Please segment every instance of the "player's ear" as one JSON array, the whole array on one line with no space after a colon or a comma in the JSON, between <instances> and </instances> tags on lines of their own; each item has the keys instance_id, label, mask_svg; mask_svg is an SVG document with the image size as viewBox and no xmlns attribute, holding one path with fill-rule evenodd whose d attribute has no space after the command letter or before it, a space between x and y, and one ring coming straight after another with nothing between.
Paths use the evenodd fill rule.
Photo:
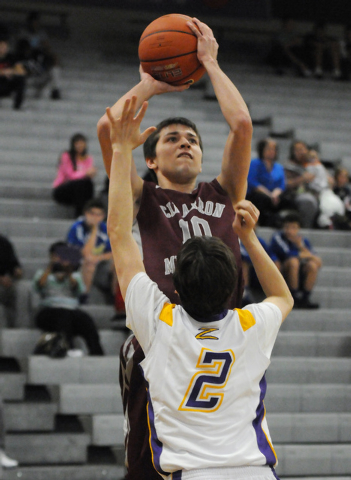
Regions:
<instances>
[{"instance_id":1,"label":"player's ear","mask_svg":"<svg viewBox=\"0 0 351 480\"><path fill-rule=\"evenodd\" d=\"M147 158L145 159L147 167L150 169L155 170L157 167L157 163L155 158Z\"/></svg>"}]
</instances>

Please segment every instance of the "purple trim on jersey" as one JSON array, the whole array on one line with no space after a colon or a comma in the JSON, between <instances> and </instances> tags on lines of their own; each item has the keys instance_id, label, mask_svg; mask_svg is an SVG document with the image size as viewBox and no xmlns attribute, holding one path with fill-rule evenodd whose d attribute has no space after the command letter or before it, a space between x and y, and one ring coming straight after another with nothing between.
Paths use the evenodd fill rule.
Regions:
<instances>
[{"instance_id":1,"label":"purple trim on jersey","mask_svg":"<svg viewBox=\"0 0 351 480\"><path fill-rule=\"evenodd\" d=\"M173 472L172 475L172 480L181 480L182 476L182 470L178 470L180 471Z\"/></svg>"},{"instance_id":2,"label":"purple trim on jersey","mask_svg":"<svg viewBox=\"0 0 351 480\"><path fill-rule=\"evenodd\" d=\"M272 472L274 476L277 480L280 480L276 473L275 469L272 467L271 468Z\"/></svg>"},{"instance_id":3,"label":"purple trim on jersey","mask_svg":"<svg viewBox=\"0 0 351 480\"><path fill-rule=\"evenodd\" d=\"M149 427L150 439L150 445L152 452L154 468L156 469L156 471L162 475L168 476L171 472L164 472L160 465L160 458L162 453L163 447L162 442L158 439L156 430L154 422L154 411L149 391L149 384L144 377L146 385L147 403L147 411ZM139 365L143 375L144 376L144 373L142 367Z\"/></svg>"},{"instance_id":4,"label":"purple trim on jersey","mask_svg":"<svg viewBox=\"0 0 351 480\"><path fill-rule=\"evenodd\" d=\"M265 397L267 386L265 375L261 379L259 386L261 391L260 396L260 400L258 406L256 410L256 417L253 421L252 424L256 433L258 447L261 452L266 458L266 464L270 466L274 466L277 461L275 454L267 438L265 433L262 428L262 422L265 415L265 409L263 401Z\"/></svg>"},{"instance_id":5,"label":"purple trim on jersey","mask_svg":"<svg viewBox=\"0 0 351 480\"><path fill-rule=\"evenodd\" d=\"M208 323L210 322L222 320L227 315L228 311L228 309L225 310L220 313L204 318L197 316L196 316L193 314L188 314L197 321L203 323Z\"/></svg>"}]
</instances>

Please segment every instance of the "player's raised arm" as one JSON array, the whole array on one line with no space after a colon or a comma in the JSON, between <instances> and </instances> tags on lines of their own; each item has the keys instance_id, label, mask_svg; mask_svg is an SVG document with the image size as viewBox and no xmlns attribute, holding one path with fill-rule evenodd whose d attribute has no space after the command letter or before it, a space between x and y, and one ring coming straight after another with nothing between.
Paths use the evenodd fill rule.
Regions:
<instances>
[{"instance_id":1,"label":"player's raised arm","mask_svg":"<svg viewBox=\"0 0 351 480\"><path fill-rule=\"evenodd\" d=\"M227 140L223 156L221 172L217 179L221 185L229 195L232 200L233 205L246 197L247 179L251 157L252 121L247 107L240 93L233 83L221 69L217 61L218 45L211 29L205 24L194 18L193 21L198 27L198 29L189 22L189 26L198 38L198 56L199 60L205 67L212 84L222 112L230 128L230 133Z\"/></svg>"},{"instance_id":2,"label":"player's raised arm","mask_svg":"<svg viewBox=\"0 0 351 480\"><path fill-rule=\"evenodd\" d=\"M107 227L112 249L115 267L122 295L124 299L127 288L134 275L145 270L138 247L132 235L133 211L133 197L131 180L132 152L136 145L143 143L150 134L154 131L154 127L148 128L144 133L140 134L140 124L145 114L147 107L147 102L143 103L138 114L136 114L138 102L136 95L125 101L120 117L116 118L110 108L105 109L110 126L110 132L112 155L110 178Z\"/></svg>"},{"instance_id":3,"label":"player's raised arm","mask_svg":"<svg viewBox=\"0 0 351 480\"><path fill-rule=\"evenodd\" d=\"M280 272L274 263L264 249L258 239L253 228L257 221L259 216L259 211L251 202L244 200L235 205L236 216L233 224L233 228L241 240L249 255L262 288L267 298L263 301L273 303L282 311L282 320L284 320L293 307L294 302L288 286Z\"/></svg>"}]
</instances>

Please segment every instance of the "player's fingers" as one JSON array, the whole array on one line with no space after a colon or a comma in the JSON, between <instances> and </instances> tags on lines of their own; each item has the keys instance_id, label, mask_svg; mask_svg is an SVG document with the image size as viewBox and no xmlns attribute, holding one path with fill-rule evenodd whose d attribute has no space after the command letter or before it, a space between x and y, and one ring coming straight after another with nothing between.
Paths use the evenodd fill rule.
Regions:
<instances>
[{"instance_id":1,"label":"player's fingers","mask_svg":"<svg viewBox=\"0 0 351 480\"><path fill-rule=\"evenodd\" d=\"M148 128L140 135L140 144L143 144L146 140L153 132L157 130L157 128L153 126Z\"/></svg>"},{"instance_id":2,"label":"player's fingers","mask_svg":"<svg viewBox=\"0 0 351 480\"><path fill-rule=\"evenodd\" d=\"M138 113L135 118L136 121L140 124L142 121L144 117L148 106L148 102L146 100L142 105Z\"/></svg>"},{"instance_id":3,"label":"player's fingers","mask_svg":"<svg viewBox=\"0 0 351 480\"><path fill-rule=\"evenodd\" d=\"M187 25L198 38L202 36L202 34L198 27L193 23L189 21L188 20Z\"/></svg>"},{"instance_id":4,"label":"player's fingers","mask_svg":"<svg viewBox=\"0 0 351 480\"><path fill-rule=\"evenodd\" d=\"M106 107L106 114L111 123L114 121L110 107Z\"/></svg>"},{"instance_id":5,"label":"player's fingers","mask_svg":"<svg viewBox=\"0 0 351 480\"><path fill-rule=\"evenodd\" d=\"M203 35L206 33L212 34L213 35L212 29L206 24L202 22L198 19L195 17L192 18L193 21L197 26Z\"/></svg>"}]
</instances>

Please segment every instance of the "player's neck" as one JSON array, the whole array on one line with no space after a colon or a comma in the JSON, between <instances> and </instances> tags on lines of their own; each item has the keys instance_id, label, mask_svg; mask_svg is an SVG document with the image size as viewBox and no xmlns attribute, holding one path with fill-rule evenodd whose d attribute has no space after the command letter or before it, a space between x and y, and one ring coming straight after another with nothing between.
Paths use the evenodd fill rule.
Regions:
<instances>
[{"instance_id":1,"label":"player's neck","mask_svg":"<svg viewBox=\"0 0 351 480\"><path fill-rule=\"evenodd\" d=\"M158 179L158 183L160 187L164 189L168 189L178 191L184 193L192 193L195 188L196 184L196 179L184 183L180 183L172 181L164 177L162 177Z\"/></svg>"}]
</instances>

